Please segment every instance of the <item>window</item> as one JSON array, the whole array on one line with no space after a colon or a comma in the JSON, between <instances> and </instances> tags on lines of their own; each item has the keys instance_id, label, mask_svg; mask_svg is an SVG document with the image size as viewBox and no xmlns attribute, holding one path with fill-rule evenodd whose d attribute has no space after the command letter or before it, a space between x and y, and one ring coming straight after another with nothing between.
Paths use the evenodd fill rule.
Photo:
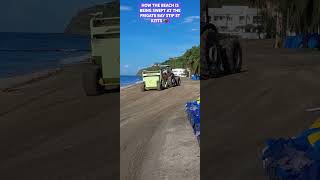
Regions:
<instances>
[{"instance_id":1,"label":"window","mask_svg":"<svg viewBox=\"0 0 320 180\"><path fill-rule=\"evenodd\" d=\"M214 21L218 21L219 17L220 16L214 16Z\"/></svg>"}]
</instances>

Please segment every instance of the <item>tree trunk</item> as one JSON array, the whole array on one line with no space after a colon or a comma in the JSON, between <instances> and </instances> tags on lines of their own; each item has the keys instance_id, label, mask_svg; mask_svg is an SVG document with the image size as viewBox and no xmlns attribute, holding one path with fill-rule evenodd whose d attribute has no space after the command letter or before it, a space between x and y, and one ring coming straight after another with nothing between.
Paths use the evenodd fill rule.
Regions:
<instances>
[{"instance_id":1,"label":"tree trunk","mask_svg":"<svg viewBox=\"0 0 320 180\"><path fill-rule=\"evenodd\" d=\"M258 39L261 39L261 32L260 30L261 26L260 28L261 24L260 21L261 15L259 10L260 6L260 2L259 0L259 4L257 8L257 15L259 18L258 23L257 21L258 27Z\"/></svg>"},{"instance_id":2,"label":"tree trunk","mask_svg":"<svg viewBox=\"0 0 320 180\"><path fill-rule=\"evenodd\" d=\"M278 11L277 13L276 20L276 35L275 44L275 48L281 48L282 46L282 38L283 32L282 34L283 30L283 18L282 13Z\"/></svg>"},{"instance_id":3,"label":"tree trunk","mask_svg":"<svg viewBox=\"0 0 320 180\"><path fill-rule=\"evenodd\" d=\"M289 21L290 14L289 7L287 10L286 23L287 21L286 26L286 36L290 36L290 32L291 34L290 30L289 26L290 28Z\"/></svg>"}]
</instances>

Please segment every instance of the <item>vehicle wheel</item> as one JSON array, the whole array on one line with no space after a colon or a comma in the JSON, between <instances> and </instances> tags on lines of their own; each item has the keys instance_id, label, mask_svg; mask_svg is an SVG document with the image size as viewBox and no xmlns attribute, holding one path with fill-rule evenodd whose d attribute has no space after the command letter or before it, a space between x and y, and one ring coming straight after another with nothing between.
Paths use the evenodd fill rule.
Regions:
<instances>
[{"instance_id":1,"label":"vehicle wheel","mask_svg":"<svg viewBox=\"0 0 320 180\"><path fill-rule=\"evenodd\" d=\"M178 84L176 80L176 77L172 77L171 80L172 87L178 86Z\"/></svg>"},{"instance_id":2,"label":"vehicle wheel","mask_svg":"<svg viewBox=\"0 0 320 180\"><path fill-rule=\"evenodd\" d=\"M226 71L226 73L234 73L239 72L241 71L242 59L242 53L239 41L235 40L227 40L224 45L223 47L224 49L224 55L223 60L224 68Z\"/></svg>"},{"instance_id":3,"label":"vehicle wheel","mask_svg":"<svg viewBox=\"0 0 320 180\"><path fill-rule=\"evenodd\" d=\"M145 90L145 84L143 82L141 86L141 91L144 92Z\"/></svg>"},{"instance_id":4,"label":"vehicle wheel","mask_svg":"<svg viewBox=\"0 0 320 180\"><path fill-rule=\"evenodd\" d=\"M166 85L165 81L161 81L161 84L162 90L166 88L167 88Z\"/></svg>"},{"instance_id":5,"label":"vehicle wheel","mask_svg":"<svg viewBox=\"0 0 320 180\"><path fill-rule=\"evenodd\" d=\"M209 49L209 62L210 74L214 77L220 75L223 70L221 67L222 61L221 63L220 48L216 45L218 44L213 44Z\"/></svg>"},{"instance_id":6,"label":"vehicle wheel","mask_svg":"<svg viewBox=\"0 0 320 180\"><path fill-rule=\"evenodd\" d=\"M180 86L181 82L180 77L175 77L177 84L177 86Z\"/></svg>"},{"instance_id":7,"label":"vehicle wheel","mask_svg":"<svg viewBox=\"0 0 320 180\"><path fill-rule=\"evenodd\" d=\"M220 47L217 39L217 35L216 32L211 29L206 29L201 36L201 42L200 44L201 48L200 55L201 53L200 61L200 65L201 71L200 69L202 79L207 79L209 77L215 77L221 74L220 68L219 64L221 64ZM203 78L206 77L208 77L207 78Z\"/></svg>"},{"instance_id":8,"label":"vehicle wheel","mask_svg":"<svg viewBox=\"0 0 320 180\"><path fill-rule=\"evenodd\" d=\"M242 64L242 50L241 46L239 42L238 41L235 45L235 52L236 50L235 55L235 72L237 73L241 72Z\"/></svg>"},{"instance_id":9,"label":"vehicle wheel","mask_svg":"<svg viewBox=\"0 0 320 180\"><path fill-rule=\"evenodd\" d=\"M158 82L157 85L157 90L160 90L158 91L163 90L162 82Z\"/></svg>"},{"instance_id":10,"label":"vehicle wheel","mask_svg":"<svg viewBox=\"0 0 320 180\"><path fill-rule=\"evenodd\" d=\"M170 78L168 78L166 82L167 84L167 88L168 88L172 87L173 83L172 85L172 79Z\"/></svg>"},{"instance_id":11,"label":"vehicle wheel","mask_svg":"<svg viewBox=\"0 0 320 180\"><path fill-rule=\"evenodd\" d=\"M100 67L98 66L90 66L83 74L82 78L82 82L84 90L85 91L86 95L91 96L98 95L102 93L104 88L99 84L99 80L102 76L102 72Z\"/></svg>"}]
</instances>

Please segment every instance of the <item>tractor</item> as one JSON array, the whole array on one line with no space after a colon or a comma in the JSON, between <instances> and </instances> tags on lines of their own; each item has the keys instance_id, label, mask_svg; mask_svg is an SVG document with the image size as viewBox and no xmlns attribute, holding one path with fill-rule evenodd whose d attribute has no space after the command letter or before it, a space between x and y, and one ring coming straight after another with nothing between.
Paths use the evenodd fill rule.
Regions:
<instances>
[{"instance_id":1,"label":"tractor","mask_svg":"<svg viewBox=\"0 0 320 180\"><path fill-rule=\"evenodd\" d=\"M89 66L83 74L82 81L83 87L85 91L88 96L96 95L100 94L106 90L116 90L120 89L120 71L119 67L120 61L120 17L103 18L101 13L97 13L90 21L91 41L91 47L92 51L91 62Z\"/></svg>"},{"instance_id":2,"label":"tractor","mask_svg":"<svg viewBox=\"0 0 320 180\"><path fill-rule=\"evenodd\" d=\"M241 71L242 61L242 50L240 42L238 37L226 34L219 33L216 26L210 22L211 17L209 15L208 8L208 4L207 0L201 0L201 4L202 6L201 10L200 31L200 46L201 50L200 53L201 60L200 62L201 74L200 78L204 80L214 77L217 77L228 74L237 73Z\"/></svg>"},{"instance_id":3,"label":"tractor","mask_svg":"<svg viewBox=\"0 0 320 180\"><path fill-rule=\"evenodd\" d=\"M171 67L168 65L161 65L157 67L156 70L151 71L147 71L147 70L142 71L142 76L143 80L142 87L141 86L142 91L155 89L160 90L161 90L172 87L179 86L180 86L181 82L180 77L176 76L172 73Z\"/></svg>"}]
</instances>

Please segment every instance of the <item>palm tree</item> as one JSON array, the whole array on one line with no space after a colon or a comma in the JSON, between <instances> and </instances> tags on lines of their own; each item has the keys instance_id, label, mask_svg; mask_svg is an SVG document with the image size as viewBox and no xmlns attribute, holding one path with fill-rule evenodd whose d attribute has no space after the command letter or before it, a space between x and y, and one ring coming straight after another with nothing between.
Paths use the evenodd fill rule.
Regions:
<instances>
[{"instance_id":1,"label":"palm tree","mask_svg":"<svg viewBox=\"0 0 320 180\"><path fill-rule=\"evenodd\" d=\"M319 30L320 20L320 0L307 0L301 1L295 0L291 0L292 2L290 5L289 10L290 16L288 16L289 21L291 26L289 28L298 33L307 33L316 32Z\"/></svg>"}]
</instances>

